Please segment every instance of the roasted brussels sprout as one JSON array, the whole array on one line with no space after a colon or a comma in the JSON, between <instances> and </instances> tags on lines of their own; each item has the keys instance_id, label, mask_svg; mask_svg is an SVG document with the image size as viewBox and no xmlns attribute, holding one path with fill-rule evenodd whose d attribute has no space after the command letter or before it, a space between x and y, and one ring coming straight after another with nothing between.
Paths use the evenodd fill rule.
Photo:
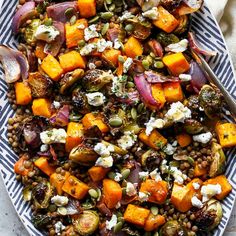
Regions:
<instances>
[{"instance_id":1,"label":"roasted brussels sprout","mask_svg":"<svg viewBox=\"0 0 236 236\"><path fill-rule=\"evenodd\" d=\"M162 226L162 227L160 231L160 236L186 236L188 235L186 230L178 221L172 220L167 222Z\"/></svg>"},{"instance_id":2,"label":"roasted brussels sprout","mask_svg":"<svg viewBox=\"0 0 236 236\"><path fill-rule=\"evenodd\" d=\"M28 83L30 87L32 92L32 96L38 98L44 97L48 97L50 96L52 92L53 82L48 78L44 76L40 73L39 72L29 73Z\"/></svg>"},{"instance_id":3,"label":"roasted brussels sprout","mask_svg":"<svg viewBox=\"0 0 236 236\"><path fill-rule=\"evenodd\" d=\"M85 236L90 235L91 235L97 230L99 223L99 218L98 214L94 211L86 210L87 211L83 211L83 213L79 215L78 219L75 220L73 224L74 226L75 231L79 233L79 235Z\"/></svg>"},{"instance_id":4,"label":"roasted brussels sprout","mask_svg":"<svg viewBox=\"0 0 236 236\"><path fill-rule=\"evenodd\" d=\"M203 129L204 128L202 124L198 121L193 119L187 119L186 121L185 119L184 127L185 131L190 134L196 134L200 133Z\"/></svg>"},{"instance_id":5,"label":"roasted brussels sprout","mask_svg":"<svg viewBox=\"0 0 236 236\"><path fill-rule=\"evenodd\" d=\"M184 16L179 16L181 17L177 20L179 20L179 24L177 28L175 29L174 33L178 34L182 34L187 31L187 30L189 26L189 19L188 15L182 15Z\"/></svg>"},{"instance_id":6,"label":"roasted brussels sprout","mask_svg":"<svg viewBox=\"0 0 236 236\"><path fill-rule=\"evenodd\" d=\"M33 19L31 23L25 28L25 31L24 35L26 42L30 44L36 41L35 37L34 36L35 33L38 27L41 23L40 19Z\"/></svg>"},{"instance_id":7,"label":"roasted brussels sprout","mask_svg":"<svg viewBox=\"0 0 236 236\"><path fill-rule=\"evenodd\" d=\"M96 152L94 151L92 147L90 147L87 145L83 143L78 146L72 149L69 155L69 159L73 161L74 162L78 163L82 165L88 166L94 164L98 156Z\"/></svg>"},{"instance_id":8,"label":"roasted brussels sprout","mask_svg":"<svg viewBox=\"0 0 236 236\"><path fill-rule=\"evenodd\" d=\"M87 97L86 97L85 93L81 92L80 88L77 88L73 90L72 95L72 100L73 104L79 113L84 114L88 113L90 111L90 107L88 103Z\"/></svg>"},{"instance_id":9,"label":"roasted brussels sprout","mask_svg":"<svg viewBox=\"0 0 236 236\"><path fill-rule=\"evenodd\" d=\"M35 227L41 229L39 228L43 228L49 224L50 224L51 220L52 222L52 217L51 217L47 215L44 215L38 214L34 216L33 215L32 220L33 224Z\"/></svg>"},{"instance_id":10,"label":"roasted brussels sprout","mask_svg":"<svg viewBox=\"0 0 236 236\"><path fill-rule=\"evenodd\" d=\"M84 70L80 69L77 69L72 72L66 73L64 77L60 80L60 92L61 94L65 94L68 89L70 88L84 76Z\"/></svg>"},{"instance_id":11,"label":"roasted brussels sprout","mask_svg":"<svg viewBox=\"0 0 236 236\"><path fill-rule=\"evenodd\" d=\"M202 231L210 231L216 227L220 222L223 214L222 207L220 202L214 199L211 199L205 204L203 208L202 208L196 212L195 213L196 220L195 221L195 225L198 226L199 230Z\"/></svg>"},{"instance_id":12,"label":"roasted brussels sprout","mask_svg":"<svg viewBox=\"0 0 236 236\"><path fill-rule=\"evenodd\" d=\"M205 114L211 119L212 119L217 116L220 112L222 107L222 101L223 103L222 95L219 90L214 87L214 89L212 86L208 85L204 85L201 90L199 94L199 101L201 106L204 110Z\"/></svg>"},{"instance_id":13,"label":"roasted brussels sprout","mask_svg":"<svg viewBox=\"0 0 236 236\"><path fill-rule=\"evenodd\" d=\"M185 101L185 105L190 109L192 113L192 117L198 117L199 115L199 113L200 109L199 111L200 106L198 96L196 95L192 95L187 99Z\"/></svg>"},{"instance_id":14,"label":"roasted brussels sprout","mask_svg":"<svg viewBox=\"0 0 236 236\"><path fill-rule=\"evenodd\" d=\"M183 0L161 0L161 4L164 8L169 10L170 11L174 10L179 6L182 1Z\"/></svg>"},{"instance_id":15,"label":"roasted brussels sprout","mask_svg":"<svg viewBox=\"0 0 236 236\"><path fill-rule=\"evenodd\" d=\"M113 77L111 76L113 75L109 72L97 69L92 69L94 70L88 70L82 80L82 85L84 89L88 92L94 92L98 91L102 88L107 84L111 82Z\"/></svg>"},{"instance_id":16,"label":"roasted brussels sprout","mask_svg":"<svg viewBox=\"0 0 236 236\"><path fill-rule=\"evenodd\" d=\"M35 186L33 187L32 192L32 197L33 203L36 209L43 209L47 208L50 202L50 198L52 194L52 189L50 183L45 180L39 183Z\"/></svg>"},{"instance_id":17,"label":"roasted brussels sprout","mask_svg":"<svg viewBox=\"0 0 236 236\"><path fill-rule=\"evenodd\" d=\"M162 46L166 47L167 46L171 44L177 43L179 42L179 38L174 34L169 34L162 32L160 32L157 36L157 38L158 42L162 44Z\"/></svg>"},{"instance_id":18,"label":"roasted brussels sprout","mask_svg":"<svg viewBox=\"0 0 236 236\"><path fill-rule=\"evenodd\" d=\"M149 170L152 170L158 167L160 163L163 158L163 154L161 152L157 152L151 149L142 154L141 158L141 162L142 166L146 166Z\"/></svg>"},{"instance_id":19,"label":"roasted brussels sprout","mask_svg":"<svg viewBox=\"0 0 236 236\"><path fill-rule=\"evenodd\" d=\"M212 153L212 158L213 160L210 166L209 172L209 176L212 177L214 177L219 175L223 173L225 169L226 162L226 158L222 148L218 143L213 142L212 145L211 149Z\"/></svg>"}]
</instances>

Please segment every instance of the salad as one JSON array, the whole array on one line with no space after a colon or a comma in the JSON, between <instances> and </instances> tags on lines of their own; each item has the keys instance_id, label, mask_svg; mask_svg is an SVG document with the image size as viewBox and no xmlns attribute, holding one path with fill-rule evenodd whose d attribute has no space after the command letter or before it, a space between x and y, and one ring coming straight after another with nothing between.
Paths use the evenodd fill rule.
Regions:
<instances>
[{"instance_id":1,"label":"salad","mask_svg":"<svg viewBox=\"0 0 236 236\"><path fill-rule=\"evenodd\" d=\"M8 120L8 138L12 148L19 157L14 167L17 181L21 181L24 186L23 193L24 200L30 202L32 210L32 224L45 235L77 236L75 235L130 236L192 236L210 232L220 224L223 213L221 203L231 192L232 187L225 175L226 157L223 150L236 146L236 125L227 121L226 117L231 115L222 95L217 87L209 82L209 78L198 59L199 54L213 58L217 53L208 50L200 44L191 29L191 13L198 11L204 0L94 0L60 1L40 0L30 1L20 0L12 21L12 31L19 43L16 50L4 45L0 45L0 58L5 74L5 80L9 86L8 98L16 115Z\"/></svg>"}]
</instances>

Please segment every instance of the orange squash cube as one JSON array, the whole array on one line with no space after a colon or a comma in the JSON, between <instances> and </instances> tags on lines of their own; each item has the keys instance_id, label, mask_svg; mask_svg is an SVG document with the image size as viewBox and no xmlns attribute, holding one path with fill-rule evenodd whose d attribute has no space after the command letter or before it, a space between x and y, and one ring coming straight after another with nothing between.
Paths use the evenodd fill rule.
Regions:
<instances>
[{"instance_id":1,"label":"orange squash cube","mask_svg":"<svg viewBox=\"0 0 236 236\"><path fill-rule=\"evenodd\" d=\"M152 95L157 102L158 104L158 108L161 109L164 105L166 101L162 84L160 84L156 83L158 84L153 84L151 87L152 91Z\"/></svg>"},{"instance_id":2,"label":"orange squash cube","mask_svg":"<svg viewBox=\"0 0 236 236\"><path fill-rule=\"evenodd\" d=\"M98 166L95 166L91 167L88 171L88 173L91 178L94 182L100 181L100 180L104 179L104 178L109 170L111 169L107 168L106 168Z\"/></svg>"},{"instance_id":3,"label":"orange squash cube","mask_svg":"<svg viewBox=\"0 0 236 236\"><path fill-rule=\"evenodd\" d=\"M78 6L79 12L81 17L88 18L96 15L96 1L94 0L78 0Z\"/></svg>"},{"instance_id":4,"label":"orange squash cube","mask_svg":"<svg viewBox=\"0 0 236 236\"><path fill-rule=\"evenodd\" d=\"M48 118L51 116L51 102L47 99L41 98L37 98L39 99L34 99L33 101L32 108L33 114L36 116L42 116Z\"/></svg>"},{"instance_id":5,"label":"orange squash cube","mask_svg":"<svg viewBox=\"0 0 236 236\"><path fill-rule=\"evenodd\" d=\"M154 215L151 213L150 213L145 223L144 230L149 232L155 230L157 230L161 225L165 224L165 217L161 215Z\"/></svg>"},{"instance_id":6,"label":"orange squash cube","mask_svg":"<svg viewBox=\"0 0 236 236\"><path fill-rule=\"evenodd\" d=\"M32 100L31 90L29 86L24 82L16 82L15 85L16 102L19 105L25 105L29 104Z\"/></svg>"},{"instance_id":7,"label":"orange squash cube","mask_svg":"<svg viewBox=\"0 0 236 236\"><path fill-rule=\"evenodd\" d=\"M196 163L194 167L194 177L199 177L203 176L207 174L207 168L200 168L198 164Z\"/></svg>"},{"instance_id":8,"label":"orange squash cube","mask_svg":"<svg viewBox=\"0 0 236 236\"><path fill-rule=\"evenodd\" d=\"M127 41L124 46L124 51L127 57L136 58L134 57L139 56L143 54L143 49L142 45L137 39L132 36L127 40Z\"/></svg>"},{"instance_id":9,"label":"orange squash cube","mask_svg":"<svg viewBox=\"0 0 236 236\"><path fill-rule=\"evenodd\" d=\"M189 134L183 133L176 136L176 138L178 143L181 147L185 147L191 144L192 140L191 136Z\"/></svg>"},{"instance_id":10,"label":"orange squash cube","mask_svg":"<svg viewBox=\"0 0 236 236\"><path fill-rule=\"evenodd\" d=\"M118 58L120 54L121 56L121 51L116 49L110 48L112 49L106 49L102 54L102 58L108 62L111 66L116 67L118 64Z\"/></svg>"},{"instance_id":11,"label":"orange squash cube","mask_svg":"<svg viewBox=\"0 0 236 236\"><path fill-rule=\"evenodd\" d=\"M41 157L37 159L34 163L36 167L37 167L43 172L47 175L49 176L53 174L54 173L56 169L49 164L47 158L45 157Z\"/></svg>"},{"instance_id":12,"label":"orange squash cube","mask_svg":"<svg viewBox=\"0 0 236 236\"><path fill-rule=\"evenodd\" d=\"M65 175L63 175L59 173L55 173L57 172L53 173L54 174L50 175L50 184L56 189L58 194L61 195L62 195L63 191L62 192L62 187L65 181L70 175L70 173L69 172L65 172Z\"/></svg>"},{"instance_id":13,"label":"orange squash cube","mask_svg":"<svg viewBox=\"0 0 236 236\"><path fill-rule=\"evenodd\" d=\"M168 82L163 85L164 93L166 101L171 103L173 102L182 101L184 99L184 95L180 84L179 82Z\"/></svg>"}]
</instances>

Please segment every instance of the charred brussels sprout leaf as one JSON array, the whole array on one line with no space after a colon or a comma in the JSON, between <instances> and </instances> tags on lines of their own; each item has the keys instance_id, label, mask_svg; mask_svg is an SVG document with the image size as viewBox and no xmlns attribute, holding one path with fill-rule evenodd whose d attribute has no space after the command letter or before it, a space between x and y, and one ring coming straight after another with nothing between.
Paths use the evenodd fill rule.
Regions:
<instances>
[{"instance_id":1,"label":"charred brussels sprout leaf","mask_svg":"<svg viewBox=\"0 0 236 236\"><path fill-rule=\"evenodd\" d=\"M160 231L160 236L186 236L188 235L185 228L178 222L174 220L173 220L166 222L162 227Z\"/></svg>"},{"instance_id":2,"label":"charred brussels sprout leaf","mask_svg":"<svg viewBox=\"0 0 236 236\"><path fill-rule=\"evenodd\" d=\"M200 133L203 129L204 128L202 124L196 120L192 119L187 119L184 124L184 128L187 133L192 134L196 134Z\"/></svg>"},{"instance_id":3,"label":"charred brussels sprout leaf","mask_svg":"<svg viewBox=\"0 0 236 236\"><path fill-rule=\"evenodd\" d=\"M34 36L35 33L38 27L41 23L40 19L34 19L25 29L25 34L24 34L26 42L30 44L36 41L35 37Z\"/></svg>"},{"instance_id":4,"label":"charred brussels sprout leaf","mask_svg":"<svg viewBox=\"0 0 236 236\"><path fill-rule=\"evenodd\" d=\"M75 88L77 89L73 90L72 95L72 100L73 104L77 110L78 111L82 114L85 114L89 112L90 111L90 107L88 103L87 98L85 94L86 93L81 92L79 88Z\"/></svg>"},{"instance_id":5,"label":"charred brussels sprout leaf","mask_svg":"<svg viewBox=\"0 0 236 236\"><path fill-rule=\"evenodd\" d=\"M166 47L167 46L170 44L178 43L179 42L179 38L174 34L169 34L162 32L160 32L157 36L157 38L158 42L162 44L162 46Z\"/></svg>"},{"instance_id":6,"label":"charred brussels sprout leaf","mask_svg":"<svg viewBox=\"0 0 236 236\"><path fill-rule=\"evenodd\" d=\"M33 224L35 227L41 229L39 228L43 228L49 224L51 224L49 223L53 220L52 219L50 216L44 215L36 215L32 217L32 220Z\"/></svg>"},{"instance_id":7,"label":"charred brussels sprout leaf","mask_svg":"<svg viewBox=\"0 0 236 236\"><path fill-rule=\"evenodd\" d=\"M220 113L222 106L222 100L223 102L222 95L218 89L211 87L213 86L208 85L204 85L201 90L199 94L199 101L201 106L204 110L205 114L211 119L212 119Z\"/></svg>"},{"instance_id":8,"label":"charred brussels sprout leaf","mask_svg":"<svg viewBox=\"0 0 236 236\"><path fill-rule=\"evenodd\" d=\"M79 233L80 235L84 236L91 235L97 230L99 223L99 218L98 214L94 211L87 210L80 214L78 218L78 219L74 221L74 227L75 231Z\"/></svg>"},{"instance_id":9,"label":"charred brussels sprout leaf","mask_svg":"<svg viewBox=\"0 0 236 236\"><path fill-rule=\"evenodd\" d=\"M175 29L174 33L178 34L182 34L186 32L189 26L189 19L188 15L184 15L182 16L177 20L179 20L179 24L177 28Z\"/></svg>"},{"instance_id":10,"label":"charred brussels sprout leaf","mask_svg":"<svg viewBox=\"0 0 236 236\"><path fill-rule=\"evenodd\" d=\"M202 209L198 210L195 214L196 218L195 223L198 227L200 231L210 231L216 227L220 222L223 214L222 207L220 202L214 199L208 201Z\"/></svg>"}]
</instances>

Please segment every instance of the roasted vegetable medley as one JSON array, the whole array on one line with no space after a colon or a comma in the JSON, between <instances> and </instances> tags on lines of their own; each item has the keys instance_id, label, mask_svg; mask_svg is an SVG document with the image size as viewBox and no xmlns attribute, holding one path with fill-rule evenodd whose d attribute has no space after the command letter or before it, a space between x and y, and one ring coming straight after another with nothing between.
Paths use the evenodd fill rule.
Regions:
<instances>
[{"instance_id":1,"label":"roasted vegetable medley","mask_svg":"<svg viewBox=\"0 0 236 236\"><path fill-rule=\"evenodd\" d=\"M31 203L33 225L48 236L58 235L69 236L79 235L129 236L193 236L215 229L220 222L223 214L221 202L232 190L231 185L224 174L226 163L224 149L236 146L236 125L226 120L231 117L222 95L216 86L208 82L208 76L197 59L199 54L213 57L216 53L206 49L198 41L191 29L191 13L195 12L202 6L202 0L94 0L60 1L40 0L30 1L20 0L12 22L12 30L18 41L18 51L3 45L0 46L0 57L5 73L5 79L9 86L8 98L16 115L8 120L8 134L9 142L19 158L14 167L16 177L24 186L23 195L25 200Z\"/></svg>"}]
</instances>

